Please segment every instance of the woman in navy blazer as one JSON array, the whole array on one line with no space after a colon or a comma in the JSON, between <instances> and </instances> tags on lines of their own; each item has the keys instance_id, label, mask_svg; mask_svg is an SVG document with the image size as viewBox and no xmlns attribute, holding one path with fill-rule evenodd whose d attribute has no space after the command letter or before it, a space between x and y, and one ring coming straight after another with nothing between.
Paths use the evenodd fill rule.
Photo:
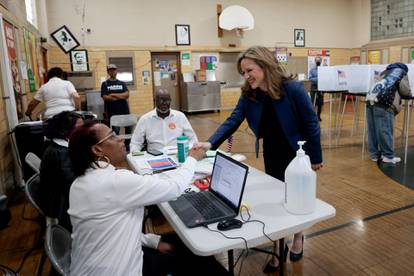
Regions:
<instances>
[{"instance_id":1,"label":"woman in navy blazer","mask_svg":"<svg viewBox=\"0 0 414 276\"><path fill-rule=\"evenodd\" d=\"M210 149L217 149L219 145L234 133L245 119L256 137L256 156L258 156L259 146L258 140L263 138L263 153L266 173L284 182L284 172L291 160L295 157L298 148L297 141L306 140L304 149L309 156L312 164L312 169L316 171L322 167L322 153L320 141L320 130L318 120L309 97L301 82L293 81L292 76L285 71L279 64L274 54L265 47L257 46L250 48L240 55L237 63L238 71L245 78L245 83L241 88L242 94L233 112L208 140L209 141L195 145ZM294 235L290 256L291 261L297 261L303 257L303 234L301 232ZM274 257L266 266L264 270L267 273L278 270L279 266L278 258Z\"/></svg>"}]
</instances>

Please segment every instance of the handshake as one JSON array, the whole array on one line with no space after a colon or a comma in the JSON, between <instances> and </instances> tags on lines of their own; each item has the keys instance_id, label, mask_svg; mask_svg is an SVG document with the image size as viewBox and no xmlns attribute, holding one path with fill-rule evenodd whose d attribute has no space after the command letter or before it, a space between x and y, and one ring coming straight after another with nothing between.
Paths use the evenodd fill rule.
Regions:
<instances>
[{"instance_id":1,"label":"handshake","mask_svg":"<svg viewBox=\"0 0 414 276\"><path fill-rule=\"evenodd\" d=\"M194 144L192 148L189 152L189 156L193 157L194 158L198 161L204 158L205 156L206 151L210 149L211 147L211 143L207 142L198 142Z\"/></svg>"}]
</instances>

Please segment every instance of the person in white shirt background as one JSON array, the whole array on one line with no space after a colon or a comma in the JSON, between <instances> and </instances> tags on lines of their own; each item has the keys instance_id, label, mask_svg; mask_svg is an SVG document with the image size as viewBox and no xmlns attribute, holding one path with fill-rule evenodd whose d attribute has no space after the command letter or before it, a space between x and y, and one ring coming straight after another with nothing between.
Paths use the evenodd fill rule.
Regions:
<instances>
[{"instance_id":1,"label":"person in white shirt background","mask_svg":"<svg viewBox=\"0 0 414 276\"><path fill-rule=\"evenodd\" d=\"M81 101L80 96L71 82L63 79L64 71L59 67L54 67L49 70L47 74L48 82L41 86L34 96L32 100L29 104L27 110L25 114L30 117L33 111L40 102L44 102L46 108L44 114L44 118L49 118L63 111L69 111L80 110L81 105Z\"/></svg>"},{"instance_id":2,"label":"person in white shirt background","mask_svg":"<svg viewBox=\"0 0 414 276\"><path fill-rule=\"evenodd\" d=\"M167 243L158 235L141 233L145 206L171 200L180 196L188 186L193 177L196 163L203 158L205 151L201 149L189 150L189 156L183 165L165 178L154 175L141 176L128 169L126 158L126 148L123 141L108 126L92 121L86 121L84 125L77 128L72 135L69 144L69 154L77 177L71 186L69 199L70 207L68 211L73 227L70 275L135 275L154 276L171 274L176 275L227 275L226 270L212 257L200 257L193 254L187 249L184 256L180 255L182 251L176 253L178 248L175 244ZM198 269L194 273L191 269Z\"/></svg>"},{"instance_id":3,"label":"person in white shirt background","mask_svg":"<svg viewBox=\"0 0 414 276\"><path fill-rule=\"evenodd\" d=\"M163 151L164 147L173 147L177 145L177 137L184 135L188 137L190 145L198 142L197 137L186 116L181 112L176 110L170 109L171 97L167 90L160 90L156 92L155 100L156 108L153 110L143 115L139 120L132 136L130 146L130 152L142 150L146 141L147 143L147 150L154 150Z\"/></svg>"}]
</instances>

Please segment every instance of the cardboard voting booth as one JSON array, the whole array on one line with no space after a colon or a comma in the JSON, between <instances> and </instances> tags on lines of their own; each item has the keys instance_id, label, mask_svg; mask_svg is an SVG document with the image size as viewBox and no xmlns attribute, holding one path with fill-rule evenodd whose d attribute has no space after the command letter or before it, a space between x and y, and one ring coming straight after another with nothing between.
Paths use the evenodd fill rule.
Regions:
<instances>
[{"instance_id":1,"label":"cardboard voting booth","mask_svg":"<svg viewBox=\"0 0 414 276\"><path fill-rule=\"evenodd\" d=\"M348 67L351 65L342 65L338 66L318 66L318 91L342 91L347 90L348 76Z\"/></svg>"},{"instance_id":2,"label":"cardboard voting booth","mask_svg":"<svg viewBox=\"0 0 414 276\"><path fill-rule=\"evenodd\" d=\"M409 69L408 73L408 77L411 90L411 95L414 95L414 64L407 64L408 69Z\"/></svg>"},{"instance_id":3,"label":"cardboard voting booth","mask_svg":"<svg viewBox=\"0 0 414 276\"><path fill-rule=\"evenodd\" d=\"M343 65L322 67L318 67L318 89L321 91L347 91L350 93L367 93L379 79L381 72L385 70L388 64L373 64L371 65ZM409 79L411 73L411 78L410 82L411 88L414 83L414 70L413 70L409 69ZM414 69L414 65L407 65L412 67Z\"/></svg>"}]
</instances>

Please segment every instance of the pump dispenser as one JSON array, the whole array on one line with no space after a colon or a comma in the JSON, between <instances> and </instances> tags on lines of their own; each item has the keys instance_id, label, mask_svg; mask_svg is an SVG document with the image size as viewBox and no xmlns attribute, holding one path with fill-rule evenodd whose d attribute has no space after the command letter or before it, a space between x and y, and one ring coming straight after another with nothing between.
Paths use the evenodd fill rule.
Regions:
<instances>
[{"instance_id":1,"label":"pump dispenser","mask_svg":"<svg viewBox=\"0 0 414 276\"><path fill-rule=\"evenodd\" d=\"M316 173L312 170L309 157L302 148L306 141L298 141L299 148L297 151L296 156L289 164L285 171L285 186L286 190L285 197L285 207L288 212L295 214L308 214L313 212L315 208L316 198Z\"/></svg>"}]
</instances>

